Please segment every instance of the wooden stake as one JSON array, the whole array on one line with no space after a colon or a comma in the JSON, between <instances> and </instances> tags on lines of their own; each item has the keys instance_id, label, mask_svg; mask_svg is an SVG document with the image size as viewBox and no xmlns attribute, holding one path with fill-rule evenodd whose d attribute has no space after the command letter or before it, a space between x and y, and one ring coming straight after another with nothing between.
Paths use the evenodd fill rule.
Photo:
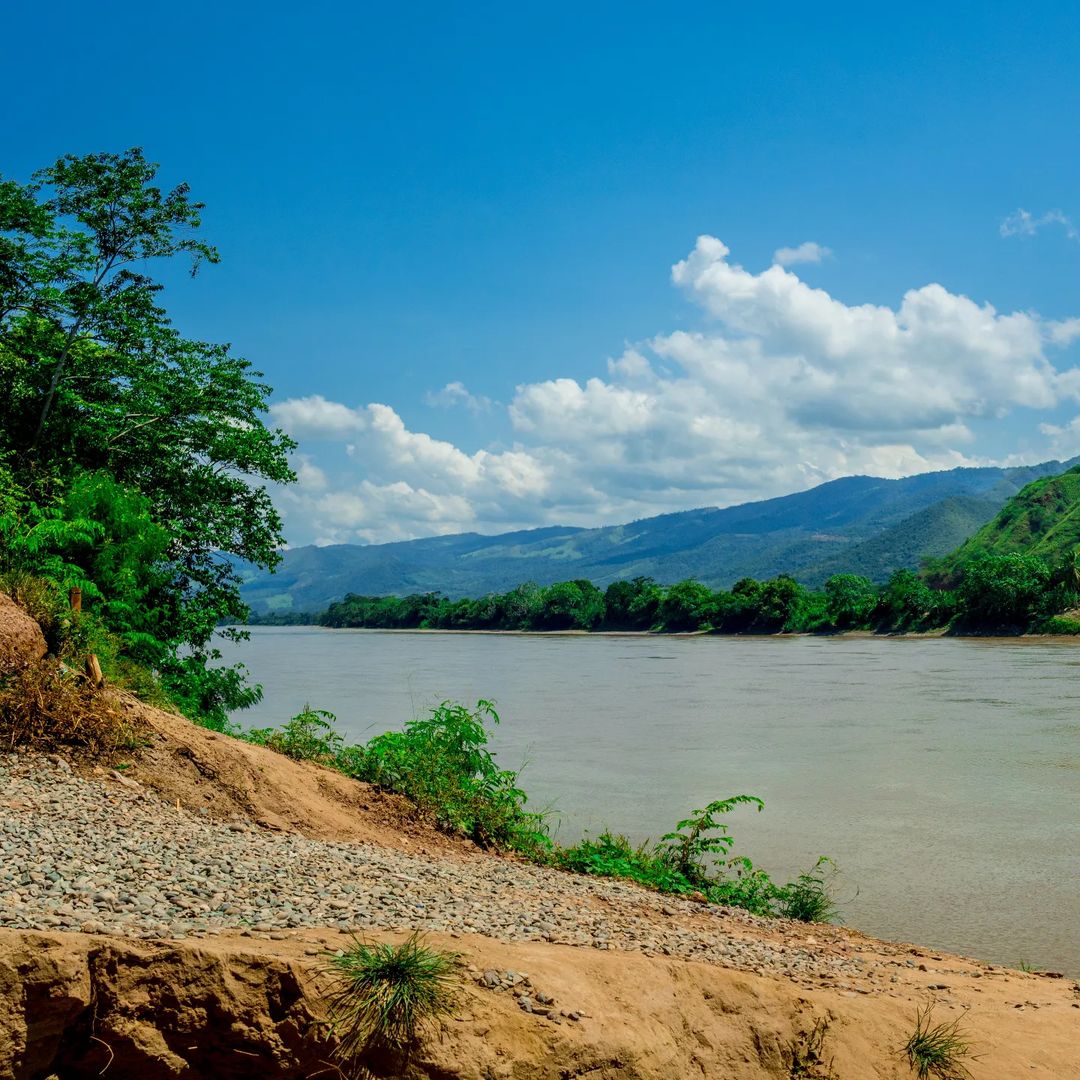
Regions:
<instances>
[{"instance_id":1,"label":"wooden stake","mask_svg":"<svg viewBox=\"0 0 1080 1080\"><path fill-rule=\"evenodd\" d=\"M95 654L91 653L86 656L85 668L86 673L92 685L96 688L102 686L104 682L104 678L99 661Z\"/></svg>"},{"instance_id":2,"label":"wooden stake","mask_svg":"<svg viewBox=\"0 0 1080 1080\"><path fill-rule=\"evenodd\" d=\"M81 612L82 606L82 589L77 587L71 587L69 594L69 603L71 611L76 612Z\"/></svg>"}]
</instances>

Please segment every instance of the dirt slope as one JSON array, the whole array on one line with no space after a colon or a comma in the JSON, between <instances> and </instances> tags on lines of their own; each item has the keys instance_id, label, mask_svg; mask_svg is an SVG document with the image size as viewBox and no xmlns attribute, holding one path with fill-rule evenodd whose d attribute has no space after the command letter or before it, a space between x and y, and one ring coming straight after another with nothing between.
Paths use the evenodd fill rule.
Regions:
<instances>
[{"instance_id":1,"label":"dirt slope","mask_svg":"<svg viewBox=\"0 0 1080 1080\"><path fill-rule=\"evenodd\" d=\"M5 593L0 592L0 676L6 675L24 666L35 663L45 656L47 649L46 641L37 622L32 618Z\"/></svg>"},{"instance_id":2,"label":"dirt slope","mask_svg":"<svg viewBox=\"0 0 1080 1080\"><path fill-rule=\"evenodd\" d=\"M198 727L182 716L145 705L126 693L115 693L115 699L133 723L149 732L149 745L133 754L130 775L168 801L221 820L241 815L266 829L299 833L316 839L369 842L404 850L477 856L474 846L444 835L422 819L411 802L314 764L293 761L276 752Z\"/></svg>"},{"instance_id":3,"label":"dirt slope","mask_svg":"<svg viewBox=\"0 0 1080 1080\"><path fill-rule=\"evenodd\" d=\"M906 1080L912 1076L900 1051L912 1028L916 1003L938 997L940 1019L966 1014L965 1029L980 1059L969 1062L973 1080L1070 1080L1080 1076L1080 990L1060 981L1016 974L990 974L975 965L963 976L952 975L948 992L928 993L919 977L904 985L910 994L888 997L833 990L799 991L783 981L696 963L538 944L506 945L478 937L451 939L433 935L433 943L460 951L472 968L523 971L561 1006L582 1015L578 1021L553 1022L518 1009L512 993L487 990L464 975L457 1013L442 1032L430 1032L408 1063L374 1061L372 1075L455 1080L674 1080L691 1076L729 1080L784 1080L796 1076L854 1080ZM331 932L278 943L231 937L197 943L142 943L85 935L0 932L0 1076L26 1080L53 1072L62 1077L239 1077L290 1078L340 1075L331 1065L319 992L324 983L317 949L337 947L344 937ZM820 1064L801 1073L795 1064L817 1022L827 1024Z\"/></svg>"}]
</instances>

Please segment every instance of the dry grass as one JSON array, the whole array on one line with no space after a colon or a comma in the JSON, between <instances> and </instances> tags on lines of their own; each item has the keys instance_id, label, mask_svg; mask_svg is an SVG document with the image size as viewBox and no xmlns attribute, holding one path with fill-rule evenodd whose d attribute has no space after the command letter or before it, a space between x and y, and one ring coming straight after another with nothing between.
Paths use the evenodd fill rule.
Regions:
<instances>
[{"instance_id":1,"label":"dry grass","mask_svg":"<svg viewBox=\"0 0 1080 1080\"><path fill-rule=\"evenodd\" d=\"M59 662L49 659L12 675L0 685L0 747L7 750L21 748L52 750L67 747L76 748L89 756L107 758L116 751L137 745L141 735L107 693L94 689L84 676L64 669Z\"/></svg>"}]
</instances>

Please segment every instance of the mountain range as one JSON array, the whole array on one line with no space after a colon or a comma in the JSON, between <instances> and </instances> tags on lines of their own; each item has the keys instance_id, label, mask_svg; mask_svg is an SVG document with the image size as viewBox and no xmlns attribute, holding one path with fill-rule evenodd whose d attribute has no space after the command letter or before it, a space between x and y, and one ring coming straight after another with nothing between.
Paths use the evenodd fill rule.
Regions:
<instances>
[{"instance_id":1,"label":"mountain range","mask_svg":"<svg viewBox=\"0 0 1080 1080\"><path fill-rule=\"evenodd\" d=\"M398 595L437 591L453 598L506 590L526 580L542 584L583 577L602 587L617 579L646 574L665 584L693 577L715 588L726 588L742 577L766 578L787 572L808 586L818 586L833 573L849 571L882 581L898 568L916 568L924 557L945 556L985 524L1027 483L1059 474L1080 460L1011 468L961 468L894 479L860 476L844 477L795 494L723 508L703 508L642 519L627 524L593 528L555 526L490 535L468 533L373 545L308 546L287 550L275 574L241 566L243 597L255 613L316 612L350 592L365 595Z\"/></svg>"}]
</instances>

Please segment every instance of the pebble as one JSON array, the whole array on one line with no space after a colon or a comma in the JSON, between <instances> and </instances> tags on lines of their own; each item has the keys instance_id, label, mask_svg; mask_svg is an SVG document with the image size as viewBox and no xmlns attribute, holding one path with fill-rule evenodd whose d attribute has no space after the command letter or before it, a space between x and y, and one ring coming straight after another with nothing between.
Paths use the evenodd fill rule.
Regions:
<instances>
[{"instance_id":1,"label":"pebble","mask_svg":"<svg viewBox=\"0 0 1080 1080\"><path fill-rule=\"evenodd\" d=\"M660 954L803 979L860 974L852 961L802 944L756 939L752 928L771 924L748 914L654 893L628 883L567 873L499 857L435 858L360 843L328 842L261 830L240 822L217 823L164 802L144 788L79 777L61 760L26 754L0 754L0 800L8 809L0 817L0 928L69 930L147 938L215 935L227 931L282 941L297 929L327 927L356 931L418 929L452 934L477 933L506 942L558 940L562 944ZM533 1009L551 1010L552 997L534 992L526 973L485 970L477 981L488 988L511 990ZM732 927L742 927L746 938L729 933Z\"/></svg>"}]
</instances>

